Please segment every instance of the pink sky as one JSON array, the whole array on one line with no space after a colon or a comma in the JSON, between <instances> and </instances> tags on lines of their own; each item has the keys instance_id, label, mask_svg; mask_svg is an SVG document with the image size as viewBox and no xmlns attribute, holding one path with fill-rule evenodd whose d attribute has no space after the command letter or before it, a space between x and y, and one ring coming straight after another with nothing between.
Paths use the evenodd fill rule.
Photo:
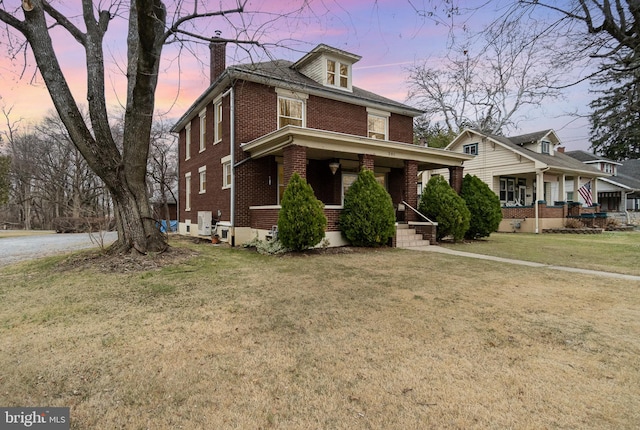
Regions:
<instances>
[{"instance_id":1,"label":"pink sky","mask_svg":"<svg viewBox=\"0 0 640 430\"><path fill-rule=\"evenodd\" d=\"M376 2L361 0L311 1L311 7L286 19L281 19L258 28L259 41L268 43L283 41L286 47L271 47L269 53L275 57L295 61L318 44L323 43L363 56L354 67L354 85L401 102L407 101L407 67L427 59L436 62L446 54L448 28L418 16L410 4L421 7L430 1L380 0ZM156 99L157 111L170 119L178 118L202 92L208 85L208 50L204 44L195 48L198 60L186 52L179 56L174 46L165 47ZM20 79L23 63L21 59L11 61L5 57L0 59L0 106L12 109L11 119L24 118L23 125L40 120L53 106L40 77L34 71L34 60L28 57L26 71ZM520 123L520 129L511 134L526 133L552 127L568 149L588 149L588 123L584 120L574 121L562 113L577 109L585 113L589 100L586 88L568 91L565 100L550 102L549 106L528 112L530 120ZM126 55L125 49L126 23L122 21L112 21L105 43L105 53L108 62L106 82L108 103L114 106L124 102L125 83L121 69ZM83 50L75 41L58 30L54 36L60 59L77 100L85 99L86 87ZM293 9L291 0L251 0L246 9L262 11L260 15L250 15L253 24L264 22L269 13ZM234 30L219 19L200 29L203 34L214 34L215 30L222 30L222 37L230 37ZM246 53L229 46L227 64L249 61ZM262 52L252 51L252 60L269 60ZM490 17L490 13L484 19L476 14L472 22L477 23ZM0 38L0 49L4 50L4 40ZM6 128L3 120L0 131ZM237 17L229 17L233 21L238 22Z\"/></svg>"}]
</instances>

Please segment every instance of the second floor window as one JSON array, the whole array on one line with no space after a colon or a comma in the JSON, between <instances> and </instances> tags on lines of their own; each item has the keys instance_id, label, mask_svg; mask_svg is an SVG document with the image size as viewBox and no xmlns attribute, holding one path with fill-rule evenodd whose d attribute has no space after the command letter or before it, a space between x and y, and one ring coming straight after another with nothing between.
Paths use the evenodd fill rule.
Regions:
<instances>
[{"instance_id":1,"label":"second floor window","mask_svg":"<svg viewBox=\"0 0 640 430\"><path fill-rule=\"evenodd\" d=\"M200 139L199 148L200 152L204 151L205 150L206 142L206 110L204 110L199 114L200 124L199 126L200 130Z\"/></svg>"},{"instance_id":2,"label":"second floor window","mask_svg":"<svg viewBox=\"0 0 640 430\"><path fill-rule=\"evenodd\" d=\"M278 129L290 125L303 127L304 113L304 105L303 101L284 97L278 97Z\"/></svg>"},{"instance_id":3,"label":"second floor window","mask_svg":"<svg viewBox=\"0 0 640 430\"><path fill-rule=\"evenodd\" d=\"M222 103L221 101L215 104L215 120L214 141L216 143L222 140L222 124L223 116Z\"/></svg>"},{"instance_id":4,"label":"second floor window","mask_svg":"<svg viewBox=\"0 0 640 430\"><path fill-rule=\"evenodd\" d=\"M368 115L368 137L383 140L387 140L387 118L381 116L373 115Z\"/></svg>"},{"instance_id":5,"label":"second floor window","mask_svg":"<svg viewBox=\"0 0 640 430\"><path fill-rule=\"evenodd\" d=\"M191 156L190 157L191 147L191 125L192 124L188 123L185 128L185 160L189 160Z\"/></svg>"},{"instance_id":6,"label":"second floor window","mask_svg":"<svg viewBox=\"0 0 640 430\"><path fill-rule=\"evenodd\" d=\"M463 145L463 153L471 155L478 155L478 143L472 143L474 144L469 144Z\"/></svg>"},{"instance_id":7,"label":"second floor window","mask_svg":"<svg viewBox=\"0 0 640 430\"><path fill-rule=\"evenodd\" d=\"M206 166L204 166L199 169L199 193L201 194L206 192Z\"/></svg>"}]
</instances>

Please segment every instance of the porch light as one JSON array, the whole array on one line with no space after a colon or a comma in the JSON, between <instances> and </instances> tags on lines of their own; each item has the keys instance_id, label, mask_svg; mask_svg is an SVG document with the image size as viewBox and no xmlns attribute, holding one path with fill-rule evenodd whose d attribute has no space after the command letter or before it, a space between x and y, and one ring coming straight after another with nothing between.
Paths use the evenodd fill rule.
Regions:
<instances>
[{"instance_id":1,"label":"porch light","mask_svg":"<svg viewBox=\"0 0 640 430\"><path fill-rule=\"evenodd\" d=\"M340 163L336 161L329 163L329 167L333 175L335 175L336 171L340 168Z\"/></svg>"}]
</instances>

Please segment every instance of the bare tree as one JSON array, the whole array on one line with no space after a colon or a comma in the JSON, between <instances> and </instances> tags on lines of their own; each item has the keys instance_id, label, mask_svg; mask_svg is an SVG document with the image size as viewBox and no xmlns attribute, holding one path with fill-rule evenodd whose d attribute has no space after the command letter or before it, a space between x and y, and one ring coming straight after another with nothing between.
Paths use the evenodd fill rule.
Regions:
<instances>
[{"instance_id":1,"label":"bare tree","mask_svg":"<svg viewBox=\"0 0 640 430\"><path fill-rule=\"evenodd\" d=\"M238 0L234 6L225 10L213 8L199 1L191 3L176 1L168 12L165 2L160 0L138 0L105 2L81 1L81 23L54 3L46 0L22 0L22 8L13 8L0 0L0 20L6 24L7 31L26 42L36 60L37 66L51 96L55 107L73 142L94 172L101 178L113 198L118 238L112 249L121 252L133 251L143 253L164 250L167 245L154 220L146 183L147 163L155 103L155 93L163 48L166 43L186 39L213 40L205 36L207 27L198 28L198 23L210 24L212 17L230 25L232 15L244 17L247 0ZM127 97L125 107L122 149L118 148L110 127L105 96L105 58L104 45L111 20L126 17L128 24L127 49ZM86 59L87 98L90 121L85 121L69 87L67 79L60 65L52 40L51 30L55 28L67 31L84 51ZM258 44L243 28L239 28L239 38L223 39L228 42ZM240 27L247 23L240 18Z\"/></svg>"},{"instance_id":2,"label":"bare tree","mask_svg":"<svg viewBox=\"0 0 640 430\"><path fill-rule=\"evenodd\" d=\"M558 89L554 88L563 77L563 68L556 64L551 64L546 50L545 40L534 37L537 33L535 24L523 25L516 20L498 30L489 28L482 33L482 41L473 43L468 42L454 50L442 64L433 65L428 61L409 69L410 96L426 113L430 120L444 122L448 133L456 133L465 127L474 127L493 134L516 127L523 114L524 108L538 105L559 95Z\"/></svg>"},{"instance_id":3,"label":"bare tree","mask_svg":"<svg viewBox=\"0 0 640 430\"><path fill-rule=\"evenodd\" d=\"M149 158L148 177L150 192L152 199L160 208L160 219L165 220L167 229L169 232L171 218L169 208L169 202L177 202L177 196L173 193L177 191L178 174L177 169L178 165L177 152L177 140L176 136L170 133L170 125L164 121L160 120L154 122L152 129L150 157Z\"/></svg>"}]
</instances>

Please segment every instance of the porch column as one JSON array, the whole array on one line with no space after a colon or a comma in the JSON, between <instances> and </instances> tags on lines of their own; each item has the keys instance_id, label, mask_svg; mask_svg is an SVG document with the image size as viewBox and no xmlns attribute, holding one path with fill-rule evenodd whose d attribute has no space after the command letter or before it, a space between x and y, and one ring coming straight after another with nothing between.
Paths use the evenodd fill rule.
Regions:
<instances>
[{"instance_id":1,"label":"porch column","mask_svg":"<svg viewBox=\"0 0 640 430\"><path fill-rule=\"evenodd\" d=\"M579 202L580 200L580 196L578 192L578 191L580 187L580 176L576 175L575 177L574 175L573 194L573 201L575 202Z\"/></svg>"},{"instance_id":2,"label":"porch column","mask_svg":"<svg viewBox=\"0 0 640 430\"><path fill-rule=\"evenodd\" d=\"M417 179L418 169L416 161L408 160L404 160L404 177L403 192L404 200L412 207L417 209L418 205L417 194ZM405 221L421 221L416 213L409 208L405 208Z\"/></svg>"},{"instance_id":3,"label":"porch column","mask_svg":"<svg viewBox=\"0 0 640 430\"><path fill-rule=\"evenodd\" d=\"M560 201L566 202L566 176L564 173L560 175L559 180L559 187L558 192L559 196L558 197Z\"/></svg>"},{"instance_id":4,"label":"porch column","mask_svg":"<svg viewBox=\"0 0 640 430\"><path fill-rule=\"evenodd\" d=\"M598 201L598 186L597 177L596 179L595 177L591 179L591 193L593 205L594 204L600 203Z\"/></svg>"},{"instance_id":5,"label":"porch column","mask_svg":"<svg viewBox=\"0 0 640 430\"><path fill-rule=\"evenodd\" d=\"M283 151L284 185L288 184L294 172L298 173L300 177L306 180L306 147L295 145L286 146Z\"/></svg>"},{"instance_id":6,"label":"porch column","mask_svg":"<svg viewBox=\"0 0 640 430\"><path fill-rule=\"evenodd\" d=\"M464 170L463 166L451 166L448 167L450 175L449 184L459 195L461 192L463 177L463 170Z\"/></svg>"},{"instance_id":7,"label":"porch column","mask_svg":"<svg viewBox=\"0 0 640 430\"><path fill-rule=\"evenodd\" d=\"M544 199L544 172L540 170L536 172L536 201L534 202L535 206L535 234L539 233L539 204L540 200Z\"/></svg>"},{"instance_id":8,"label":"porch column","mask_svg":"<svg viewBox=\"0 0 640 430\"><path fill-rule=\"evenodd\" d=\"M359 161L359 170L362 170L363 167L365 167L369 170L373 172L374 170L374 161L375 157L374 155L366 154L360 154L358 155Z\"/></svg>"}]
</instances>

